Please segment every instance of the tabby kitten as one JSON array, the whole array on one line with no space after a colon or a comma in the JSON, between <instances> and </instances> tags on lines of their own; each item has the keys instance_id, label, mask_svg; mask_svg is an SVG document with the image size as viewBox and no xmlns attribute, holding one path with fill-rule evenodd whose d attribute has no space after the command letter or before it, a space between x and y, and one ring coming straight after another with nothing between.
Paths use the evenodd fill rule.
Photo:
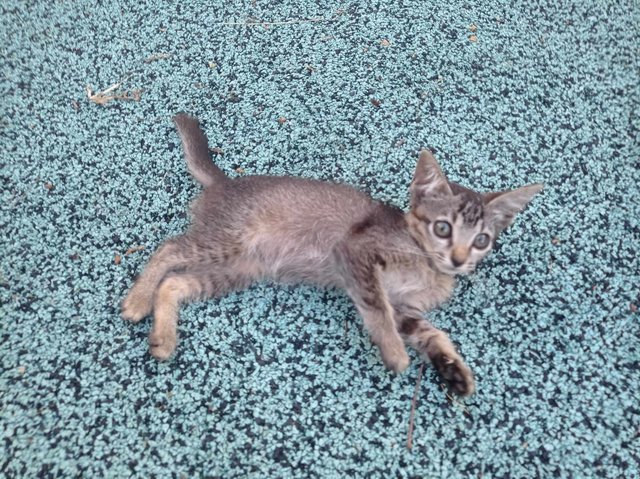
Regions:
<instances>
[{"instance_id":1,"label":"tabby kitten","mask_svg":"<svg viewBox=\"0 0 640 479\"><path fill-rule=\"evenodd\" d=\"M262 176L228 177L210 160L207 139L195 119L183 113L174 118L183 146L189 170L205 189L192 207L193 224L185 234L168 240L157 250L122 304L122 317L136 323L153 312L154 321L149 340L151 354L159 360L168 359L176 348L179 303L222 295L266 278L287 282L304 282L344 289L354 302L374 343L378 346L385 365L394 372L402 372L409 364L405 341L432 363L454 393L471 395L475 387L472 373L446 334L424 319L422 313L444 303L452 293L455 275L470 273L491 248L496 238L543 186L535 183L512 191L482 194L447 181L432 154L426 150L421 151L410 190L410 209L406 213L395 207L383 204L349 186L299 178Z\"/></svg>"}]
</instances>

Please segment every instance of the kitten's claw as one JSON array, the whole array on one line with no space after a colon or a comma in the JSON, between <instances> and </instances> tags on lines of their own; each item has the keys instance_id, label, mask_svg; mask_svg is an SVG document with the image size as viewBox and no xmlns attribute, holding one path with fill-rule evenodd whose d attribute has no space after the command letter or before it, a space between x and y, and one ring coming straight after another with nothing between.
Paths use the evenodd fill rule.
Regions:
<instances>
[{"instance_id":1,"label":"kitten's claw","mask_svg":"<svg viewBox=\"0 0 640 479\"><path fill-rule=\"evenodd\" d=\"M170 358L176 348L177 340L177 336L174 334L168 334L166 333L162 334L152 330L149 337L149 349L152 356L161 361L164 361Z\"/></svg>"},{"instance_id":2,"label":"kitten's claw","mask_svg":"<svg viewBox=\"0 0 640 479\"><path fill-rule=\"evenodd\" d=\"M133 323L137 323L138 322L151 313L151 300L147 298L143 295L137 294L132 290L123 301L121 305L121 314L122 318Z\"/></svg>"},{"instance_id":3,"label":"kitten's claw","mask_svg":"<svg viewBox=\"0 0 640 479\"><path fill-rule=\"evenodd\" d=\"M470 368L459 357L453 358L444 354L440 354L432 358L432 362L435 368L446 382L450 390L455 393L462 396L468 396L474 393L475 389L475 382Z\"/></svg>"}]
</instances>

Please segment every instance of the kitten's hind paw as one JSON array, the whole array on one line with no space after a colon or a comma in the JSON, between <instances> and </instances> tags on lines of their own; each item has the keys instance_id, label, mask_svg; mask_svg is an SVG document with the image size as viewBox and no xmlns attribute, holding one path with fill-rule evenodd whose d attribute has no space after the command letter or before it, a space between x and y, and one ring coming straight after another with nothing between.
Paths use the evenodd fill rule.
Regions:
<instances>
[{"instance_id":1,"label":"kitten's hind paw","mask_svg":"<svg viewBox=\"0 0 640 479\"><path fill-rule=\"evenodd\" d=\"M127 296L123 301L121 305L121 314L122 318L133 323L137 323L138 322L151 313L152 307L152 303L151 298L147 298L146 295L141 294L137 294L135 290L131 290Z\"/></svg>"},{"instance_id":2,"label":"kitten's hind paw","mask_svg":"<svg viewBox=\"0 0 640 479\"><path fill-rule=\"evenodd\" d=\"M447 384L448 388L453 392L462 396L469 396L475 392L475 383L473 375L471 371L461 358L457 357L453 358L443 353L432 358L433 365Z\"/></svg>"}]
</instances>

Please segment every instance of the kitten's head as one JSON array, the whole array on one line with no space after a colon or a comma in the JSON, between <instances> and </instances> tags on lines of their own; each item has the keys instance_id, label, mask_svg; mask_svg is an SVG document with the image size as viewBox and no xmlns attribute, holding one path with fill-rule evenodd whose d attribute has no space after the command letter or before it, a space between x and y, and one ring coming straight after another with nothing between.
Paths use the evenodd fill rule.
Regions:
<instances>
[{"instance_id":1,"label":"kitten's head","mask_svg":"<svg viewBox=\"0 0 640 479\"><path fill-rule=\"evenodd\" d=\"M476 266L491 250L498 235L513 222L516 214L524 208L534 195L542 189L543 184L533 184L518 189L492 193L478 193L454 183L448 182L432 154L426 150L422 150L410 188L411 198L411 208L407 217L411 235L430 254L435 265L441 271L448 274L466 274L472 272Z\"/></svg>"}]
</instances>

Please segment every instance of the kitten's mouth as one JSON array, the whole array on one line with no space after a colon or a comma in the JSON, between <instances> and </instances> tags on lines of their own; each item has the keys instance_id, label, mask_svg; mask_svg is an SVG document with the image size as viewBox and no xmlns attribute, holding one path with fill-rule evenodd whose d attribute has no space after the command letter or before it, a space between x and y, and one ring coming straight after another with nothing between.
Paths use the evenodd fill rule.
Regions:
<instances>
[{"instance_id":1,"label":"kitten's mouth","mask_svg":"<svg viewBox=\"0 0 640 479\"><path fill-rule=\"evenodd\" d=\"M448 275L454 276L460 274L464 274L464 272L456 268L452 268L445 265L438 265L438 268L440 272Z\"/></svg>"},{"instance_id":2,"label":"kitten's mouth","mask_svg":"<svg viewBox=\"0 0 640 479\"><path fill-rule=\"evenodd\" d=\"M453 276L458 275L467 275L473 272L473 268L466 265L461 267L454 267L450 265L445 263L437 262L436 265L439 271L445 274Z\"/></svg>"}]
</instances>

